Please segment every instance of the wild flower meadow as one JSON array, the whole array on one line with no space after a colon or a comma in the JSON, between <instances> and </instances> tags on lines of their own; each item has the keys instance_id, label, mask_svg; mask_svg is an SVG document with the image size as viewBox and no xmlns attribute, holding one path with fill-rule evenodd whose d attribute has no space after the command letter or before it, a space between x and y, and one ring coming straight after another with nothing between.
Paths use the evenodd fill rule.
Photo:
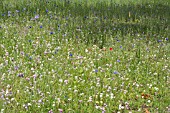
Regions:
<instances>
[{"instance_id":1,"label":"wild flower meadow","mask_svg":"<svg viewBox=\"0 0 170 113\"><path fill-rule=\"evenodd\" d=\"M58 0L1 0L0 3L0 112L3 113L144 113L166 113L170 112L170 11L170 4L169 0L122 0Z\"/></svg>"}]
</instances>

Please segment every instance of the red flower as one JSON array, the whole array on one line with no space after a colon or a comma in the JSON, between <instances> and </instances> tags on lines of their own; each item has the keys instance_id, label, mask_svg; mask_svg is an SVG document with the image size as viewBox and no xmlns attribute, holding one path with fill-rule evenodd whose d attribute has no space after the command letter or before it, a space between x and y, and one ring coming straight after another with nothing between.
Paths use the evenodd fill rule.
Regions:
<instances>
[{"instance_id":1,"label":"red flower","mask_svg":"<svg viewBox=\"0 0 170 113\"><path fill-rule=\"evenodd\" d=\"M114 50L112 49L114 48L110 48L110 51Z\"/></svg>"}]
</instances>

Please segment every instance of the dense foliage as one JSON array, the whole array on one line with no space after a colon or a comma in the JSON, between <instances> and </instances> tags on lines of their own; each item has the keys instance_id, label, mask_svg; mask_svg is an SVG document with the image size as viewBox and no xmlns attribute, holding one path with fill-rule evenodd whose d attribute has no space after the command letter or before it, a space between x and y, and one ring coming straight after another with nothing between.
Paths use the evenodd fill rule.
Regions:
<instances>
[{"instance_id":1,"label":"dense foliage","mask_svg":"<svg viewBox=\"0 0 170 113\"><path fill-rule=\"evenodd\" d=\"M58 112L63 113L101 113L146 112L161 113L170 112L170 95L169 91L170 87L170 45L169 41L170 31L170 7L169 0L152 0L148 1L134 0L115 1L111 0L83 0L75 0L71 1L65 0L37 0L33 1L29 0L1 0L0 3L0 107L1 113L26 113L37 113L41 112L46 113L54 113Z\"/></svg>"}]
</instances>

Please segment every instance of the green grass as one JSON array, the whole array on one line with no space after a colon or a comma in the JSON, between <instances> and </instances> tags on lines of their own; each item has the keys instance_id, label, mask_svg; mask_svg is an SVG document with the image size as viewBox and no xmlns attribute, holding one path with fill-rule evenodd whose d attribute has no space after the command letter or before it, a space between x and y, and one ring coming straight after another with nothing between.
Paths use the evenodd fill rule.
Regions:
<instances>
[{"instance_id":1,"label":"green grass","mask_svg":"<svg viewBox=\"0 0 170 113\"><path fill-rule=\"evenodd\" d=\"M169 40L170 32L169 28L170 22L170 7L169 0L157 0L143 1L137 0L113 1L105 0L107 1L98 0L94 1L90 0L75 0L71 2L59 0L52 0L50 1L40 0L36 2L31 2L27 0L1 0L0 4L0 109L2 113L49 113L55 113L59 112L68 113L101 113L102 111L106 113L130 113L145 112L158 113L166 113L170 112L170 62L170 45Z\"/></svg>"}]
</instances>

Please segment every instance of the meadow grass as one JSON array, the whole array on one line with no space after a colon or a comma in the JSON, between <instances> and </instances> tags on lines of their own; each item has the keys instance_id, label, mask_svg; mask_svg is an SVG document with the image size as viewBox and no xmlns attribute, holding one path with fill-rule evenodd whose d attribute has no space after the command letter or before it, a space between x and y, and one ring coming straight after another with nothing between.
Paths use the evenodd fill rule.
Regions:
<instances>
[{"instance_id":1,"label":"meadow grass","mask_svg":"<svg viewBox=\"0 0 170 113\"><path fill-rule=\"evenodd\" d=\"M169 0L152 0L148 1L134 0L108 0L104 1L100 0L75 0L71 1L65 0L39 0L35 1L23 0L1 0L0 5L0 107L1 113L79 113L139 113L143 112L148 113L166 113L170 112L170 47L169 39L170 33L169 27L170 23L170 9Z\"/></svg>"}]
</instances>

